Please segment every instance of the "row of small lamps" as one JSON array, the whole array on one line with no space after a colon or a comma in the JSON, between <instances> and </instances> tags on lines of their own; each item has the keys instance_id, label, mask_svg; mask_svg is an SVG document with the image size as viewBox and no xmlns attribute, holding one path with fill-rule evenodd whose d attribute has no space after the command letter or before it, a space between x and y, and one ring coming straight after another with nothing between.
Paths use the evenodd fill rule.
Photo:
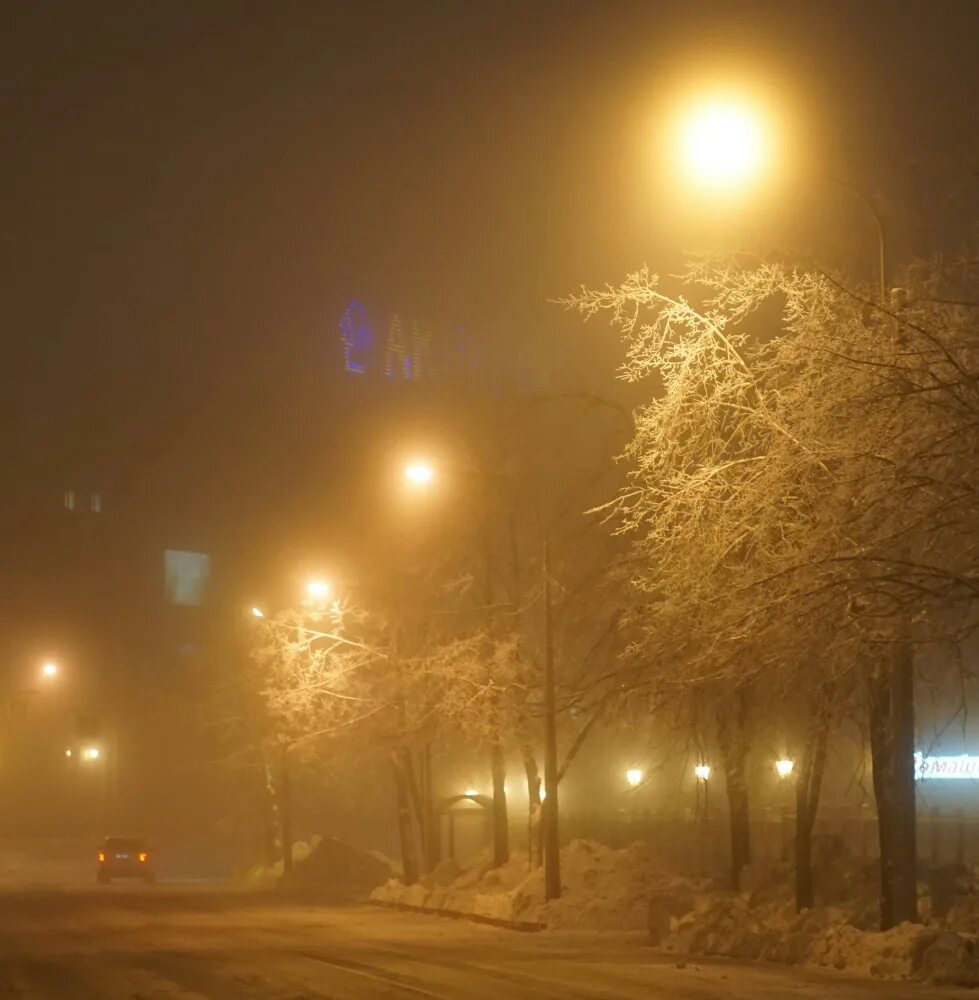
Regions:
<instances>
[{"instance_id":1,"label":"row of small lamps","mask_svg":"<svg viewBox=\"0 0 979 1000\"><path fill-rule=\"evenodd\" d=\"M786 758L774 761L774 769L780 779L788 779L794 773L794 760ZM635 788L642 784L645 774L641 768L628 768L625 773L626 782L631 788ZM694 773L697 781L706 783L711 777L711 766L703 762L694 766ZM477 789L467 788L463 793L466 798L476 798L481 794ZM541 798L543 799L544 794L542 789Z\"/></svg>"}]
</instances>

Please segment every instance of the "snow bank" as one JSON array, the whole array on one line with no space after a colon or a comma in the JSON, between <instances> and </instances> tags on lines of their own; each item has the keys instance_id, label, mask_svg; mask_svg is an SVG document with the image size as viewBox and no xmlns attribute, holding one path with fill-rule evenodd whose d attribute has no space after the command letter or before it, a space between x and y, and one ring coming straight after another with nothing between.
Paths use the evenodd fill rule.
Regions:
<instances>
[{"instance_id":1,"label":"snow bank","mask_svg":"<svg viewBox=\"0 0 979 1000\"><path fill-rule=\"evenodd\" d=\"M321 892L367 893L390 878L395 869L392 863L380 853L359 850L334 838L324 838L316 835L308 842L298 841L293 844L293 871L284 874L281 860L272 866L255 865L246 875L246 881L263 886L279 886L296 891Z\"/></svg>"},{"instance_id":2,"label":"snow bank","mask_svg":"<svg viewBox=\"0 0 979 1000\"><path fill-rule=\"evenodd\" d=\"M545 903L542 869L530 869L526 852L515 852L508 864L494 869L487 857L471 869L447 878L455 862L446 862L411 888L394 879L371 893L374 901L453 911L513 922L539 923L551 928L594 930L644 930L647 925L649 898L654 891L659 893L678 892L684 899L692 899L692 883L682 879L671 879L655 866L644 843L614 851L591 840L574 840L561 851L562 898Z\"/></svg>"},{"instance_id":3,"label":"snow bank","mask_svg":"<svg viewBox=\"0 0 979 1000\"><path fill-rule=\"evenodd\" d=\"M655 923L655 904L650 907L650 937L667 951L813 965L836 969L853 975L890 980L920 979L940 984L979 986L979 943L975 935L950 926L947 917L941 920L930 917L932 899L926 895L921 904L926 924L905 923L885 932L875 930L877 918L876 888L871 869L852 867L836 886L838 905L817 907L797 915L787 878L774 876L753 889L739 894L717 891L698 897L688 913Z\"/></svg>"},{"instance_id":4,"label":"snow bank","mask_svg":"<svg viewBox=\"0 0 979 1000\"><path fill-rule=\"evenodd\" d=\"M875 865L836 856L826 859L828 872L817 871L817 884L826 888L834 903L796 914L789 865L753 866L745 871L743 893L720 891L711 881L674 877L657 864L644 843L615 851L592 841L575 840L561 851L563 894L559 900L544 902L543 871L529 869L526 853L516 853L507 865L494 869L488 856L466 872L447 861L411 888L392 878L370 895L374 901L566 929L624 931L648 929L650 942L670 952L817 965L867 977L890 980L914 979L949 985L979 986L979 936L953 922L966 914L979 931L979 878L961 879L956 903L943 917L933 916L934 901L927 886L923 886L922 911L926 924L905 924L885 932L876 931L877 903Z\"/></svg>"}]
</instances>

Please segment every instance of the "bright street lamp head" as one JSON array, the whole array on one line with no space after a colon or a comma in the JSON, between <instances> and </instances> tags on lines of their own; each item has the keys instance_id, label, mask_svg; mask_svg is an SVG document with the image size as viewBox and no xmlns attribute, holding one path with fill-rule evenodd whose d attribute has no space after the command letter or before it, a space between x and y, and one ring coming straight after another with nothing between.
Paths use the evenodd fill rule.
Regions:
<instances>
[{"instance_id":1,"label":"bright street lamp head","mask_svg":"<svg viewBox=\"0 0 979 1000\"><path fill-rule=\"evenodd\" d=\"M411 486L422 487L429 485L433 481L435 473L433 467L430 463L423 461L413 461L406 465L404 471L404 476L406 480Z\"/></svg>"},{"instance_id":2,"label":"bright street lamp head","mask_svg":"<svg viewBox=\"0 0 979 1000\"><path fill-rule=\"evenodd\" d=\"M306 586L306 594L311 600L318 601L322 601L327 599L331 592L331 585L327 581L320 579L313 579L308 582Z\"/></svg>"},{"instance_id":3,"label":"bright street lamp head","mask_svg":"<svg viewBox=\"0 0 979 1000\"><path fill-rule=\"evenodd\" d=\"M627 783L633 788L637 787L642 783L643 777L643 770L636 768L629 768L625 774Z\"/></svg>"},{"instance_id":4,"label":"bright street lamp head","mask_svg":"<svg viewBox=\"0 0 979 1000\"><path fill-rule=\"evenodd\" d=\"M478 796L479 794L478 790L471 788L465 790L464 795L468 798L473 798Z\"/></svg>"},{"instance_id":5,"label":"bright street lamp head","mask_svg":"<svg viewBox=\"0 0 979 1000\"><path fill-rule=\"evenodd\" d=\"M86 760L94 762L100 758L101 754L99 747L88 747L83 751L83 755Z\"/></svg>"},{"instance_id":6,"label":"bright street lamp head","mask_svg":"<svg viewBox=\"0 0 979 1000\"><path fill-rule=\"evenodd\" d=\"M57 664L52 662L47 662L42 666L41 671L42 676L46 678L53 678L57 676L59 672L59 668Z\"/></svg>"},{"instance_id":7,"label":"bright street lamp head","mask_svg":"<svg viewBox=\"0 0 979 1000\"><path fill-rule=\"evenodd\" d=\"M260 608L256 607L251 607L251 615L256 618L260 619L265 617L264 612Z\"/></svg>"},{"instance_id":8,"label":"bright street lamp head","mask_svg":"<svg viewBox=\"0 0 979 1000\"><path fill-rule=\"evenodd\" d=\"M679 126L679 153L684 174L701 186L716 189L728 189L745 183L763 171L770 153L763 121L755 109L735 99L724 97L705 100L692 107Z\"/></svg>"},{"instance_id":9,"label":"bright street lamp head","mask_svg":"<svg viewBox=\"0 0 979 1000\"><path fill-rule=\"evenodd\" d=\"M711 770L710 766L706 763L702 763L695 766L695 775L698 780L706 783L710 778Z\"/></svg>"},{"instance_id":10,"label":"bright street lamp head","mask_svg":"<svg viewBox=\"0 0 979 1000\"><path fill-rule=\"evenodd\" d=\"M775 762L775 768L777 773L780 778L787 778L793 773L794 767L794 761L790 759L780 759Z\"/></svg>"}]
</instances>

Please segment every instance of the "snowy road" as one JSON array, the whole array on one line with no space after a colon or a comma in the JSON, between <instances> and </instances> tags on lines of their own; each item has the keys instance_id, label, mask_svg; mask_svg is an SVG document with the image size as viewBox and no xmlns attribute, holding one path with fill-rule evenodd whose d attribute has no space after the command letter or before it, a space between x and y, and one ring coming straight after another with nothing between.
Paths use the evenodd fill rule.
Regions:
<instances>
[{"instance_id":1,"label":"snowy road","mask_svg":"<svg viewBox=\"0 0 979 1000\"><path fill-rule=\"evenodd\" d=\"M528 935L361 906L314 907L241 894L219 888L114 886L105 888L0 892L0 999L89 1000L96 997L111 1000L346 1000L354 998L467 998L471 1000L542 1000L546 998L639 998L659 1000L795 1000L855 1000L880 995L892 1000L925 1000L966 994L907 985L862 983L775 968L692 962L681 968L636 943L604 943L556 934Z\"/></svg>"}]
</instances>

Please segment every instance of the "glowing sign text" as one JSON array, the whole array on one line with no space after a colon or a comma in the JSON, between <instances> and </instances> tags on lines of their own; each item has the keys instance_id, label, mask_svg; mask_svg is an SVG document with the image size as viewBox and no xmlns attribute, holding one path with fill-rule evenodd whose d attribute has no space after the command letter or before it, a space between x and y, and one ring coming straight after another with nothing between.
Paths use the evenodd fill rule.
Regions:
<instances>
[{"instance_id":1,"label":"glowing sign text","mask_svg":"<svg viewBox=\"0 0 979 1000\"><path fill-rule=\"evenodd\" d=\"M340 321L340 329L344 350L345 370L361 373L365 373L373 337L373 328L364 305L354 299L348 304Z\"/></svg>"},{"instance_id":2,"label":"glowing sign text","mask_svg":"<svg viewBox=\"0 0 979 1000\"><path fill-rule=\"evenodd\" d=\"M914 756L914 772L915 780L956 780L979 779L979 756L965 754L957 756L926 756L917 751Z\"/></svg>"}]
</instances>

